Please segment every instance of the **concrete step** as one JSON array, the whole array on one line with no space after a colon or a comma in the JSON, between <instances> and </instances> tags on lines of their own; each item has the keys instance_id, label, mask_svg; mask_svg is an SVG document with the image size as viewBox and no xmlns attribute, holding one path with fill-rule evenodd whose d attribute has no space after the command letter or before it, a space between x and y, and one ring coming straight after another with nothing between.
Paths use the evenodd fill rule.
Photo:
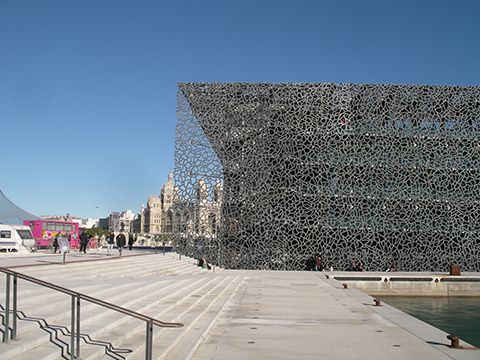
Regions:
<instances>
[{"instance_id":1,"label":"concrete step","mask_svg":"<svg viewBox=\"0 0 480 360\"><path fill-rule=\"evenodd\" d=\"M145 298L159 295L163 292L168 292L172 286L181 286L182 282L161 286L156 292L150 292L158 287L158 283L144 284L141 287L136 284L128 284L114 288L114 295L102 298L101 294L88 294L111 303L117 303L122 306L126 307L133 306L138 302ZM51 336L47 333L39 328L37 324L29 325L29 331L18 340L16 348L4 352L7 359L14 354L31 350L51 340ZM108 313L113 311L94 304L82 302L81 309L81 332L83 332L83 326L100 321ZM48 323L63 326L70 327L70 299L62 305L58 309L65 309L59 313L42 316L42 318L48 319ZM70 340L59 333L58 339L68 344ZM23 325L19 320L19 329L22 329ZM0 360L4 358L2 353ZM131 285L137 285L136 287Z\"/></svg>"},{"instance_id":2,"label":"concrete step","mask_svg":"<svg viewBox=\"0 0 480 360\"><path fill-rule=\"evenodd\" d=\"M174 258L159 259L158 255L150 255L130 257L116 257L112 258L106 257L101 260L80 262L76 263L68 263L64 265L58 264L53 264L48 266L38 267L30 267L18 269L20 272L24 272L28 274L42 279L46 277L50 278L55 277L60 277L68 274L69 278L85 278L85 277L102 275L104 272L108 272L112 275L125 273L125 269L132 268L137 268L144 266L151 266L156 264L169 263L174 263ZM155 257L156 261L152 261L149 257Z\"/></svg>"},{"instance_id":3,"label":"concrete step","mask_svg":"<svg viewBox=\"0 0 480 360\"><path fill-rule=\"evenodd\" d=\"M26 314L31 317L39 317L40 315L50 323L56 323L71 315L70 314L71 298L65 294L56 292L50 289L45 289L43 296L44 300L43 303L39 303L35 298L28 298L28 304L23 305L23 301L19 301L19 308ZM99 287L99 285L77 288L76 291L102 299L108 299L110 301L114 300L116 295L125 293L137 287L137 284L133 284L125 283L116 288L110 287ZM20 336L24 333L30 331L32 327L39 327L34 323L30 322L27 324L22 323L18 328L18 335ZM20 300L23 294L19 293L19 298Z\"/></svg>"},{"instance_id":4,"label":"concrete step","mask_svg":"<svg viewBox=\"0 0 480 360\"><path fill-rule=\"evenodd\" d=\"M161 314L161 318L165 321L174 322L183 322L186 326L177 329L159 328L154 328L154 358L159 353L166 351L174 340L186 332L188 333L191 328L189 324L202 314L202 312L214 303L218 298L222 298L222 295L231 284L234 283L234 278L229 276L222 276L214 275L218 280L214 286L203 289L199 289L179 303L166 314ZM133 359L139 359L143 358L145 349L145 335L141 328L137 327L131 334L131 338L127 340L131 343L136 344L135 349L129 357Z\"/></svg>"},{"instance_id":5,"label":"concrete step","mask_svg":"<svg viewBox=\"0 0 480 360\"><path fill-rule=\"evenodd\" d=\"M46 294L49 296L55 296L56 292L35 284L19 279L17 287L17 294L18 306L22 306L28 304L36 304L40 300L45 300ZM90 285L86 285L80 286L74 290L78 291L85 292L93 291L94 289L98 289L103 286L100 284L92 284ZM0 286L0 303L5 304L5 288ZM26 299L26 304L19 303Z\"/></svg>"},{"instance_id":6,"label":"concrete step","mask_svg":"<svg viewBox=\"0 0 480 360\"><path fill-rule=\"evenodd\" d=\"M30 310L32 312L24 312L30 320L26 325L24 320L19 320L18 323L19 336L15 346L0 353L0 360L8 359L21 353L33 350L40 346L47 347L45 344L52 341L59 344L63 341L68 345L70 340L65 338L60 332L57 337L55 331L46 326L46 330L41 329L39 323L46 325L45 321L56 326L70 328L71 310L70 311L71 301L67 295L61 294L69 299L57 304L56 308L50 307L43 312L41 318L32 313L36 313L34 308ZM81 313L82 323L94 320L97 314L106 311L97 305L89 303L87 304L83 303L81 307ZM113 302L123 299L133 287L134 284L126 284L114 289L113 294L103 298L106 301ZM88 294L102 299L102 293L94 294ZM58 355L58 346L55 351ZM149 290L148 286L143 289ZM113 289L108 289L110 293ZM155 286L151 285L152 289Z\"/></svg>"},{"instance_id":7,"label":"concrete step","mask_svg":"<svg viewBox=\"0 0 480 360\"><path fill-rule=\"evenodd\" d=\"M168 260L174 260L179 258L177 257L166 255L162 255L147 253L149 254L143 254L132 256L113 256L109 257L104 254L94 258L88 257L82 258L81 256L76 258L67 258L67 264L52 263L51 265L26 267L18 268L34 272L40 275L54 275L59 273L59 269L69 269L68 271L72 273L79 273L79 270L84 270L92 267L92 263L96 269L102 269L102 267L108 267L113 269L112 264L120 261L125 264L127 263L148 264L153 262L148 258L153 257L157 262L163 259Z\"/></svg>"},{"instance_id":8,"label":"concrete step","mask_svg":"<svg viewBox=\"0 0 480 360\"><path fill-rule=\"evenodd\" d=\"M226 279L219 276L220 269L216 267L216 273L196 266L193 259L163 254L120 258L115 261L105 261L85 262L63 265L49 265L42 267L21 268L21 272L89 295L167 321L161 317L174 310L177 312L202 300L209 302L208 294L212 294L213 289L221 289ZM13 359L29 359L33 353L37 359L58 359L68 351L70 342L69 330L70 326L70 297L50 289L43 289L34 284L19 280L19 309L32 318L39 313L52 327L45 327L50 333L40 328L37 322L18 320L18 341L6 344L0 344L0 360ZM109 339L114 338L113 345L118 346L130 343L129 339L140 334L138 341L132 342L132 349L144 346L144 339L145 324L108 309L82 302L81 311L81 334L87 334L96 342L107 339L107 346L88 343L89 339L82 339L81 345L82 358L100 359L104 358ZM110 356L126 356L121 348L119 352ZM131 326L135 331L125 333L125 329ZM0 287L0 294L4 293Z\"/></svg>"},{"instance_id":9,"label":"concrete step","mask_svg":"<svg viewBox=\"0 0 480 360\"><path fill-rule=\"evenodd\" d=\"M167 322L168 315L179 309L190 306L193 293L201 298L203 293L210 293L212 288L215 289L223 280L213 276L204 276L202 281L196 281L186 287L182 293L174 294L161 300L156 304L148 304L142 309L142 313ZM132 349L145 347L145 323L124 317L118 320L111 319L108 327L98 330L92 333L96 336L102 332L106 338L114 338L113 344L117 347L126 347ZM82 359L100 359L100 354L98 350L92 353L87 350L85 353L82 349ZM155 327L154 333L160 328ZM171 331L177 329L167 329ZM195 296L194 299L199 299Z\"/></svg>"},{"instance_id":10,"label":"concrete step","mask_svg":"<svg viewBox=\"0 0 480 360\"><path fill-rule=\"evenodd\" d=\"M184 320L187 325L182 329L183 331L180 335L173 339L169 346L161 354L157 356L157 359L191 359L197 348L206 337L210 329L216 321L221 311L225 305L236 293L238 289L242 284L243 276L237 276L223 289L221 293L216 296L203 310L196 314L195 318L191 319L190 321ZM168 336L163 340L168 340Z\"/></svg>"},{"instance_id":11,"label":"concrete step","mask_svg":"<svg viewBox=\"0 0 480 360\"><path fill-rule=\"evenodd\" d=\"M88 279L99 281L115 278L117 279L126 278L129 280L133 278L163 276L173 276L185 274L202 272L202 269L182 262L178 264L175 259L169 259L174 262L159 264L154 263L144 267L139 270L139 266L134 263L123 263L117 265L122 265L120 270L115 271L109 270L100 271L93 269L86 269L81 271L81 277L73 277L74 273L69 273L64 276L56 274L54 283L68 288L72 288L72 284L75 284L79 281L84 281ZM42 278L45 280L52 280L44 275L37 278ZM37 276L37 273L29 274L25 272L29 275ZM29 283L21 280L20 280L20 282L27 284Z\"/></svg>"}]
</instances>

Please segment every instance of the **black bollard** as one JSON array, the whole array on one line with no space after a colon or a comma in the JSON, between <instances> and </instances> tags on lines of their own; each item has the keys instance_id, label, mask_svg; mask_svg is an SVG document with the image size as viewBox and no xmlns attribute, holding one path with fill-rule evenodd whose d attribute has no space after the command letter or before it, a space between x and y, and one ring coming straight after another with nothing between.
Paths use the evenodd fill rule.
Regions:
<instances>
[{"instance_id":1,"label":"black bollard","mask_svg":"<svg viewBox=\"0 0 480 360\"><path fill-rule=\"evenodd\" d=\"M459 340L460 340L458 336L454 335L449 335L448 334L447 339L451 340L451 344L450 347L454 349L460 349L460 347Z\"/></svg>"}]
</instances>

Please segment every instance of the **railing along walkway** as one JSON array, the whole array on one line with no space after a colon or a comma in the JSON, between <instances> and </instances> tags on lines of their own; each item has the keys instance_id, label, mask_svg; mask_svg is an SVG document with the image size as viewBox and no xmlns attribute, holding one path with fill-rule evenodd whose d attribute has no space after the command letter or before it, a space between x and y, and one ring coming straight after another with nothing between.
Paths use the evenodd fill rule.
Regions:
<instances>
[{"instance_id":1,"label":"railing along walkway","mask_svg":"<svg viewBox=\"0 0 480 360\"><path fill-rule=\"evenodd\" d=\"M176 328L184 326L180 323L167 323L145 315L122 307L60 286L6 268L0 267L0 272L6 273L6 285L5 308L3 342L8 342L10 338L10 317L11 277L13 277L12 318L12 330L11 338L16 341L17 331L17 289L18 279L22 279L36 284L71 296L71 329L70 333L71 341L70 348L71 346L70 356L71 360L80 359L80 300L84 300L123 314L146 322L145 360L152 360L153 336L153 326L169 328Z\"/></svg>"}]
</instances>

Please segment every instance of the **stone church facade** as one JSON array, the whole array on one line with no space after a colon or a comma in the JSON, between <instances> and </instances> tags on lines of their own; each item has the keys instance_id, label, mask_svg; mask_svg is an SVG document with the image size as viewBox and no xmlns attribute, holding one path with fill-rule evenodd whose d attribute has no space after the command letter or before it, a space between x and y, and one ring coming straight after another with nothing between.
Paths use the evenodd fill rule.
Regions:
<instances>
[{"instance_id":1,"label":"stone church facade","mask_svg":"<svg viewBox=\"0 0 480 360\"><path fill-rule=\"evenodd\" d=\"M169 174L167 182L162 187L159 195L153 195L148 198L146 206L142 206L140 226L142 233L155 234L159 234L172 233L173 215L172 207L175 190L173 176L173 174Z\"/></svg>"},{"instance_id":2,"label":"stone church facade","mask_svg":"<svg viewBox=\"0 0 480 360\"><path fill-rule=\"evenodd\" d=\"M193 201L182 201L179 195L173 179L173 174L169 174L167 183L162 186L159 196L153 195L148 198L146 206L142 206L140 217L140 232L143 233L156 235L163 234L180 233L184 236L194 235L209 238L215 237L220 223L220 213L223 194L223 187L221 183L214 184L210 188L205 180L199 179L195 185L195 196Z\"/></svg>"}]
</instances>

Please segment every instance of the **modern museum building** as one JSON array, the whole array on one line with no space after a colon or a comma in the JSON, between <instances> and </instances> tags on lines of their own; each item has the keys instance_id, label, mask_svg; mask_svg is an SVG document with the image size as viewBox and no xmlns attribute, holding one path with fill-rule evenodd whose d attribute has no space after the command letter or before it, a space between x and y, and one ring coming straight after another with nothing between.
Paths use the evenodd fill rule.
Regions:
<instances>
[{"instance_id":1,"label":"modern museum building","mask_svg":"<svg viewBox=\"0 0 480 360\"><path fill-rule=\"evenodd\" d=\"M386 270L393 262L400 270L445 271L450 264L460 264L465 271L480 271L480 87L397 85L329 84L180 83L178 87L175 168L176 237L179 250L191 255L207 257L209 261L228 268L302 270L311 257L319 256L324 267L345 271L352 262L362 263L367 270Z\"/></svg>"}]
</instances>

